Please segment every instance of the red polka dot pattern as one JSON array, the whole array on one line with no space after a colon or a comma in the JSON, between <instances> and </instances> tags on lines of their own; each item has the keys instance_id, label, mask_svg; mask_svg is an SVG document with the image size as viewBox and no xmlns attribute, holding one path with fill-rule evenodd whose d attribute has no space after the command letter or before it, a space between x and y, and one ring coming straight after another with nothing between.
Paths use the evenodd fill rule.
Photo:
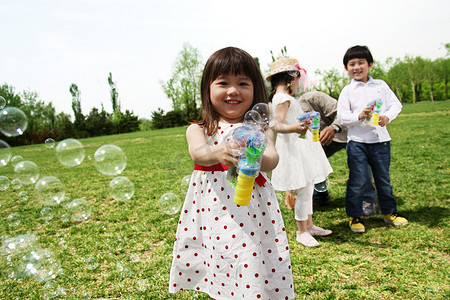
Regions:
<instances>
[{"instance_id":1,"label":"red polka dot pattern","mask_svg":"<svg viewBox=\"0 0 450 300\"><path fill-rule=\"evenodd\" d=\"M180 290L192 290L204 292L214 299L293 299L294 295L292 273L290 263L288 242L282 218L273 188L269 181L261 187L256 185L249 206L239 206L233 203L234 189L227 184L226 172L214 171L195 171L193 174L188 192L181 212L174 244L173 259L170 275L169 292L174 293ZM219 144L231 137L232 125L220 123L218 133L213 137L206 136L209 145Z\"/></svg>"}]
</instances>

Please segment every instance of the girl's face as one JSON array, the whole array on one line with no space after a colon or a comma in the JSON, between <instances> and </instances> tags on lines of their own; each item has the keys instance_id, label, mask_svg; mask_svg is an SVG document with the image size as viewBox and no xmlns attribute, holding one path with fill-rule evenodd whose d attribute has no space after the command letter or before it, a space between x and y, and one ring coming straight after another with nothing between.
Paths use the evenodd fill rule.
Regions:
<instances>
[{"instance_id":1,"label":"girl's face","mask_svg":"<svg viewBox=\"0 0 450 300\"><path fill-rule=\"evenodd\" d=\"M244 115L249 109L253 102L254 89L253 82L245 75L233 75L230 74L226 75L221 75L210 84L210 96L211 102L215 110L220 116L220 120L229 123L235 123L242 122Z\"/></svg>"}]
</instances>

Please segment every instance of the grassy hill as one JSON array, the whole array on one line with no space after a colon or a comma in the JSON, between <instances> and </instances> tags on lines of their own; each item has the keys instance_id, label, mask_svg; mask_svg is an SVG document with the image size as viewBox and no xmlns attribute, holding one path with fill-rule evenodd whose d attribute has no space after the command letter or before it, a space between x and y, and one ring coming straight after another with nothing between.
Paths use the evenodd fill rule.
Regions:
<instances>
[{"instance_id":1,"label":"grassy hill","mask_svg":"<svg viewBox=\"0 0 450 300\"><path fill-rule=\"evenodd\" d=\"M193 171L193 164L187 152L185 133L186 127L175 128L85 139L80 139L85 151L85 159L80 166L67 167L59 163L54 149L47 149L44 144L11 148L12 156L19 155L38 166L40 178L54 175L63 183L68 200L59 205L51 207L53 216L48 222L42 218L41 211L44 207L37 199L33 184L16 189L12 187L0 192L0 271L0 299L36 299L51 298L59 293L59 298L78 299L209 299L206 295L188 291L172 294L167 293L172 250L179 214L169 215L160 211L159 200L164 193L170 192L185 198L179 181ZM402 228L388 227L378 215L366 218L367 232L362 235L351 233L348 227L344 205L346 181L348 174L345 150L329 159L335 171L329 176L329 188L333 201L329 207L315 209L315 224L334 230L332 236L320 239L321 247L308 249L295 243L296 227L292 211L286 209L282 200L280 201L290 244L296 299L450 299L450 260L449 145L450 127L449 122L450 100L432 103L407 104L397 119L388 126L392 139L391 179L400 212L408 217L410 224ZM20 277L11 264L17 257L8 255L7 240L25 234L34 234L38 239L39 247L52 252L57 263L47 269L57 273L53 281L41 282L31 276ZM119 146L127 156L127 166L120 176L126 176L134 183L135 193L129 201L117 201L110 195L109 184L113 177L101 174L93 164L94 153L101 145L112 144ZM65 219L68 210L65 204L77 198L86 199L91 209L91 215L86 221L79 223ZM14 168L9 164L0 168L0 176L15 178ZM18 193L25 190L30 197L25 201L19 201ZM18 213L20 222L16 227L8 216Z\"/></svg>"}]
</instances>

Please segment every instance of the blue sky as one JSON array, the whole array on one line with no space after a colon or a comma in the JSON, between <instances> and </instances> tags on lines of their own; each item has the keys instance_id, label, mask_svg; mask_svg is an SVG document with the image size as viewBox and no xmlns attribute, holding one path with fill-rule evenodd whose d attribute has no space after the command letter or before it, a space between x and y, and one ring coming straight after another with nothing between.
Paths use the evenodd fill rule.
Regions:
<instances>
[{"instance_id":1,"label":"blue sky","mask_svg":"<svg viewBox=\"0 0 450 300\"><path fill-rule=\"evenodd\" d=\"M388 57L402 58L406 55L435 59L446 54L443 44L450 42L450 1L442 0L419 1L415 0L343 1L324 0L304 1L229 0L225 1L209 0L73 0L0 0L0 26L1 30L0 61L0 84L6 83L14 87L17 93L25 90L36 91L44 102L52 102L58 112L72 113L69 89L71 83L77 84L81 93L81 105L84 114L88 114L93 106L112 112L107 78L110 71L117 84L122 110L128 109L140 117L150 118L151 112L159 107L167 111L171 109L171 102L164 94L159 82L168 80L178 53L186 42L200 51L204 62L214 51L227 46L239 47L259 58L264 70L271 61L270 51L277 53L285 45L289 54L299 60L301 65L310 71L337 68L343 71L342 57L348 47L358 44L368 45L376 61L384 62Z\"/></svg>"}]
</instances>

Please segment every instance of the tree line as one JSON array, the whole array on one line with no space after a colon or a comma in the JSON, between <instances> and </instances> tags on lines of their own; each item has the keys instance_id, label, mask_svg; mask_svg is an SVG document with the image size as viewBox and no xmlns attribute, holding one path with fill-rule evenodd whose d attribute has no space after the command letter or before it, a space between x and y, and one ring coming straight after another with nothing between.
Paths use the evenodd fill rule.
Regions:
<instances>
[{"instance_id":1,"label":"tree line","mask_svg":"<svg viewBox=\"0 0 450 300\"><path fill-rule=\"evenodd\" d=\"M25 91L17 94L12 86L4 84L0 87L0 95L7 100L8 106L12 106L22 109L28 117L28 128L22 136L11 138L3 138L11 145L18 145L42 143L45 139L50 137L59 140L70 137L81 138L138 131L143 130L182 126L192 121L201 119L200 83L203 65L199 51L186 42L176 58L170 79L166 81L159 80L161 87L167 96L172 102L172 110L167 112L159 108L151 113L150 119L140 119L128 110L122 112L116 83L109 72L108 83L110 90L110 96L113 112L109 113L105 111L103 105L99 108L93 108L88 115L84 115L81 110L81 92L76 84L71 84L69 91L72 97L73 122L70 115L62 112L57 115L51 102L47 104L38 99L38 93ZM376 62L369 73L372 77L385 80L403 103L410 102L448 100L448 82L450 70L450 42L444 45L447 53L444 57L433 60L427 58L406 56L402 59L389 58L383 63ZM315 87L309 87L309 90L317 90L322 91L337 99L343 87L348 84L350 79L346 72L335 68L328 70L315 70L320 79ZM288 56L285 46L277 58ZM270 64L263 71L264 75L270 71ZM272 60L276 60L271 50ZM271 88L267 84L268 94ZM254 58L259 63L260 59Z\"/></svg>"},{"instance_id":2,"label":"tree line","mask_svg":"<svg viewBox=\"0 0 450 300\"><path fill-rule=\"evenodd\" d=\"M25 145L42 143L48 138L52 138L56 140L62 140L66 138L83 138L139 131L142 121L129 110L122 112L120 108L120 103L116 86L111 73L109 73L108 82L110 88L110 92L113 112L109 113L105 111L102 104L101 111L97 108L92 108L88 115L83 114L81 108L81 93L77 85L72 83L68 89L72 96L72 108L74 116L74 122L69 114L63 112L56 114L55 108L51 102L46 104L41 100L36 92L25 91L21 93L16 93L13 87L5 83L0 88L0 95L7 101L7 105L21 109L27 117L28 124L24 134L13 138L7 137L1 137L11 146Z\"/></svg>"}]
</instances>

